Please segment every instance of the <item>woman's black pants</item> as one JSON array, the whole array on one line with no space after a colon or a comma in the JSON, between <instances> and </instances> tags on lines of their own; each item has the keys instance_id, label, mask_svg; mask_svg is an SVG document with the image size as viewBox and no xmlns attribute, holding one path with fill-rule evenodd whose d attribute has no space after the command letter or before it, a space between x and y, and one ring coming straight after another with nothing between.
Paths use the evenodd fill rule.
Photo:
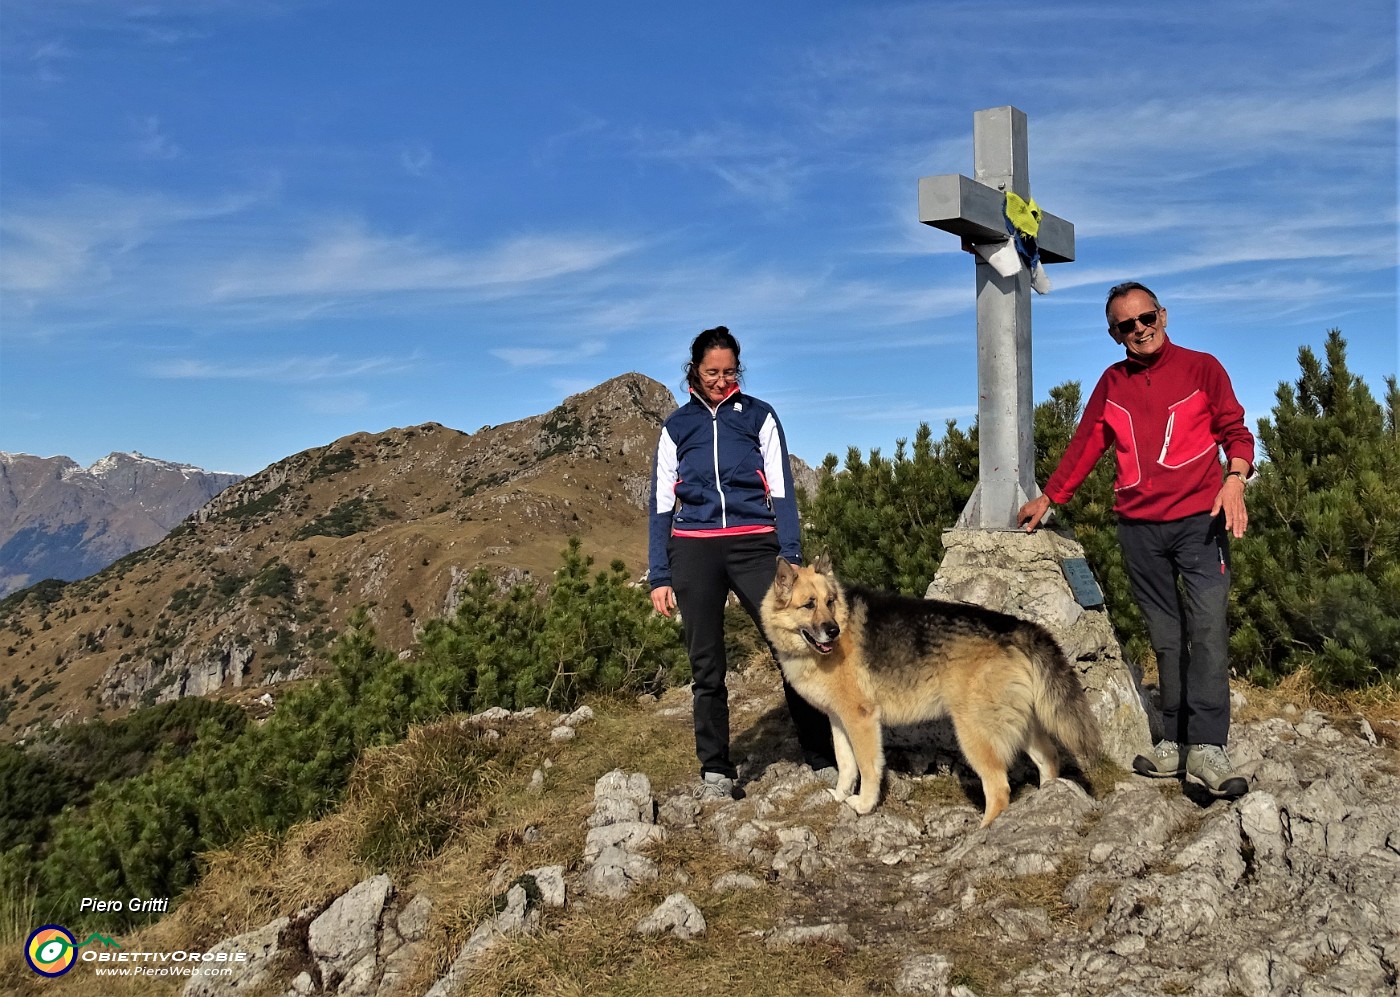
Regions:
<instances>
[{"instance_id":1,"label":"woman's black pants","mask_svg":"<svg viewBox=\"0 0 1400 997\"><path fill-rule=\"evenodd\" d=\"M702 773L713 772L735 779L737 772L729 756L730 737L726 679L727 667L724 634L724 608L728 593L732 590L762 633L759 608L775 576L779 546L775 533L716 537L671 537L669 550L672 584L681 618L693 679L693 708L697 755ZM829 718L796 693L784 679L784 693L806 763L815 769L835 765Z\"/></svg>"}]
</instances>

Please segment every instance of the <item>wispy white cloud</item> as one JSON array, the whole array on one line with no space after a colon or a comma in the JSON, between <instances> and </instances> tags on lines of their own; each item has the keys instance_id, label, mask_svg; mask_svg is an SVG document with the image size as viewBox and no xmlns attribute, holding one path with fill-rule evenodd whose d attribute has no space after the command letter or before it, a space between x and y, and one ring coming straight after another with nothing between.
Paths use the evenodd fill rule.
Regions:
<instances>
[{"instance_id":1,"label":"wispy white cloud","mask_svg":"<svg viewBox=\"0 0 1400 997\"><path fill-rule=\"evenodd\" d=\"M422 363L423 357L417 354L405 357L383 357L347 358L336 355L310 356L290 356L250 363L222 363L214 360L180 359L161 361L150 364L146 369L148 375L160 379L183 380L243 380L282 383L303 383L400 374L410 371Z\"/></svg>"},{"instance_id":2,"label":"wispy white cloud","mask_svg":"<svg viewBox=\"0 0 1400 997\"><path fill-rule=\"evenodd\" d=\"M588 391L597 386L598 382L592 379L578 378L556 378L549 381L551 392L554 396L563 398Z\"/></svg>"},{"instance_id":3,"label":"wispy white cloud","mask_svg":"<svg viewBox=\"0 0 1400 997\"><path fill-rule=\"evenodd\" d=\"M197 6L178 0L7 0L5 14L13 30L27 33L85 32L101 40L113 34L127 34L149 41L171 45L190 38L205 37L213 24L223 19L260 19L280 16L299 7L305 7L320 0L202 0Z\"/></svg>"},{"instance_id":4,"label":"wispy white cloud","mask_svg":"<svg viewBox=\"0 0 1400 997\"><path fill-rule=\"evenodd\" d=\"M1396 213L1394 195L1396 97L1392 79L1298 94L1296 79L1265 89L1206 82L1192 88L1191 101L1133 100L1131 94L1089 103L1080 101L1035 117L1031 124L1032 189L1044 207L1074 223L1082 258L1115 258L1117 266L1050 268L1057 289L1109 284L1128 276L1160 276L1212 272L1227 297L1247 294L1248 281L1221 280L1218 271L1264 266L1274 271L1270 284L1298 306L1346 298L1346 279L1396 266ZM907 226L889 226L884 251L914 255L950 250L956 240ZM957 165L970 159L970 134L937 143L935 172L972 172ZM910 212L907 199L889 206L890 214Z\"/></svg>"},{"instance_id":5,"label":"wispy white cloud","mask_svg":"<svg viewBox=\"0 0 1400 997\"><path fill-rule=\"evenodd\" d=\"M599 147L609 145L611 125L607 119L595 113L576 109L572 112L575 122L571 127L548 135L537 142L537 147L532 157L535 165L553 168L564 162L575 162L599 151Z\"/></svg>"},{"instance_id":6,"label":"wispy white cloud","mask_svg":"<svg viewBox=\"0 0 1400 997\"><path fill-rule=\"evenodd\" d=\"M190 224L220 220L244 211L261 198L261 194L219 194L185 198L150 192L126 192L91 186L77 188L47 200L29 200L12 192L0 220L0 289L36 296L50 294L65 301L83 295L106 283L145 247ZM168 283L167 274L156 278Z\"/></svg>"},{"instance_id":7,"label":"wispy white cloud","mask_svg":"<svg viewBox=\"0 0 1400 997\"><path fill-rule=\"evenodd\" d=\"M223 320L300 321L368 299L418 299L445 295L485 302L503 300L608 269L646 245L633 236L538 232L502 237L482 246L451 245L417 236L383 234L361 220L306 225L280 211L271 189L196 197L85 187L48 200L11 195L0 223L0 289L11 294L10 315L28 314L36 321L56 316L100 315L107 321L154 321L197 316L203 326Z\"/></svg>"},{"instance_id":8,"label":"wispy white cloud","mask_svg":"<svg viewBox=\"0 0 1400 997\"><path fill-rule=\"evenodd\" d=\"M148 116L137 123L137 147L141 156L146 159L169 160L178 158L182 152L179 146L163 131L159 118L154 116Z\"/></svg>"},{"instance_id":9,"label":"wispy white cloud","mask_svg":"<svg viewBox=\"0 0 1400 997\"><path fill-rule=\"evenodd\" d=\"M74 56L72 50L61 41L49 40L40 42L35 46L28 58L35 82L46 85L60 84L64 79L64 67Z\"/></svg>"},{"instance_id":10,"label":"wispy white cloud","mask_svg":"<svg viewBox=\"0 0 1400 997\"><path fill-rule=\"evenodd\" d=\"M317 392L301 395L301 401L305 409L315 415L332 417L356 415L370 410L372 406L372 398L367 392L351 390L336 392Z\"/></svg>"},{"instance_id":11,"label":"wispy white cloud","mask_svg":"<svg viewBox=\"0 0 1400 997\"><path fill-rule=\"evenodd\" d=\"M421 177L426 175L434 164L434 156L431 147L421 144L412 144L404 147L400 150L399 159L401 165L405 172L414 177Z\"/></svg>"},{"instance_id":12,"label":"wispy white cloud","mask_svg":"<svg viewBox=\"0 0 1400 997\"><path fill-rule=\"evenodd\" d=\"M396 293L471 291L485 296L510 295L546 281L600 269L635 251L640 244L634 240L564 234L533 234L513 237L484 250L467 251L435 245L413 236L384 236L369 231L360 222L327 226L305 237L303 247L290 253L268 253L258 257L221 265L211 291L215 300L334 295L353 298Z\"/></svg>"},{"instance_id":13,"label":"wispy white cloud","mask_svg":"<svg viewBox=\"0 0 1400 997\"><path fill-rule=\"evenodd\" d=\"M576 363L580 360L602 354L607 346L603 341L594 339L565 344L555 347L523 347L489 349L489 354L501 360L512 368L554 366Z\"/></svg>"},{"instance_id":14,"label":"wispy white cloud","mask_svg":"<svg viewBox=\"0 0 1400 997\"><path fill-rule=\"evenodd\" d=\"M593 329L699 329L725 323L739 334L741 329L801 341L803 350L822 350L827 341L820 331L834 321L868 330L922 322L967 310L971 293L972 270L969 264L966 282L930 274L927 286L912 286L899 275L843 276L826 267L820 270L803 269L799 264L765 263L757 266L721 255L687 257L681 266L628 274L624 285L610 288L579 307L578 320ZM847 349L851 345L842 335L830 339L831 350Z\"/></svg>"},{"instance_id":15,"label":"wispy white cloud","mask_svg":"<svg viewBox=\"0 0 1400 997\"><path fill-rule=\"evenodd\" d=\"M933 5L880 6L852 13L836 36L807 52L779 90L794 125L786 133L790 148L827 160L844 155L865 177L887 177L900 214L908 212L906 186L911 175L972 171L971 109L1015 102L1031 115L1031 187L1048 209L1072 220L1085 238L1122 229L1126 213L1138 233L1201 227L1222 207L1213 187L1221 183L1237 186L1236 204L1271 226L1313 206L1296 200L1300 190L1329 187L1349 194L1358 185L1393 193L1396 109L1393 30L1308 3L1269 3L1267 17L1246 6L1234 14L1250 26L1250 41L1243 44L1225 24L1203 32L1197 11L1154 11L1153 33L1140 56L1105 58L1098 39L1113 36L1138 14L1073 3L1020 13L1017 30L988 30L981 3L950 2ZM1293 36L1305 20L1314 32L1307 51L1281 66L1276 35ZM943 59L949 37L978 37L976 59ZM928 122L947 122L951 103L961 124L951 132L929 131ZM1299 175L1330 159L1336 168L1324 179ZM1081 18L1099 26L1088 38L1071 26ZM1034 80L1033 92L1014 85Z\"/></svg>"},{"instance_id":16,"label":"wispy white cloud","mask_svg":"<svg viewBox=\"0 0 1400 997\"><path fill-rule=\"evenodd\" d=\"M777 206L791 199L815 164L815 159L803 155L784 131L753 125L726 122L705 128L686 131L676 129L654 130L637 127L631 133L631 152L639 159L661 161L679 169L707 172L720 179L731 193L743 199Z\"/></svg>"}]
</instances>

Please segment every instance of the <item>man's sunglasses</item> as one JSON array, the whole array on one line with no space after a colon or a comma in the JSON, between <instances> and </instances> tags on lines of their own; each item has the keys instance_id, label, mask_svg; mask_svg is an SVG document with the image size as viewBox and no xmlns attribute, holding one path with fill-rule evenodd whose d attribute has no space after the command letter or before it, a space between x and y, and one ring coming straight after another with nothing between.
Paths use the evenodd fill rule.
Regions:
<instances>
[{"instance_id":1,"label":"man's sunglasses","mask_svg":"<svg viewBox=\"0 0 1400 997\"><path fill-rule=\"evenodd\" d=\"M1113 324L1112 328L1121 336L1126 336L1133 332L1137 324L1141 323L1146 329L1155 326L1159 315L1159 310L1155 309L1142 313L1135 317Z\"/></svg>"}]
</instances>

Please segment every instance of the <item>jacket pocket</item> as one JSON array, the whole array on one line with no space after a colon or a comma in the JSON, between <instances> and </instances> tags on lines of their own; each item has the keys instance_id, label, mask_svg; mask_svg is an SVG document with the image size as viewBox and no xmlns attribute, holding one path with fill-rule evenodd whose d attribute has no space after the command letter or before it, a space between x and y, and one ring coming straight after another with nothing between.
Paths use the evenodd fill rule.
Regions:
<instances>
[{"instance_id":1,"label":"jacket pocket","mask_svg":"<svg viewBox=\"0 0 1400 997\"><path fill-rule=\"evenodd\" d=\"M1211 415L1209 402L1205 393L1199 389L1169 407L1164 440L1157 462L1160 466L1171 469L1179 468L1218 451L1218 446L1211 429Z\"/></svg>"}]
</instances>

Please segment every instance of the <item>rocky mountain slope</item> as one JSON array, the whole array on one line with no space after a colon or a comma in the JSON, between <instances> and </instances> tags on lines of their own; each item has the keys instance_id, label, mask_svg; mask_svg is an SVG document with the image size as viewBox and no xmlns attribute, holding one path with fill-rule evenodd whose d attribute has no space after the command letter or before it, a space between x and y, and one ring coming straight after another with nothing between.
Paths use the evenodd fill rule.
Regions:
<instances>
[{"instance_id":1,"label":"rocky mountain slope","mask_svg":"<svg viewBox=\"0 0 1400 997\"><path fill-rule=\"evenodd\" d=\"M571 534L603 565L618 557L638 576L645 568L645 503L656 432L677 402L667 387L640 375L626 374L565 400L548 413L467 434L435 424L354 435L290 457L227 489L157 543L84 580L64 586L39 586L0 602L0 705L10 737L29 727L185 696L236 692L315 671L327 644L353 607L367 605L377 629L394 646L408 646L415 625L451 610L453 593L477 566L509 579L548 578Z\"/></svg>"},{"instance_id":2,"label":"rocky mountain slope","mask_svg":"<svg viewBox=\"0 0 1400 997\"><path fill-rule=\"evenodd\" d=\"M0 597L45 579L75 580L89 576L127 554L158 542L175 526L221 491L243 479L242 475L206 471L192 466L155 459L136 453L112 453L85 469L65 456L46 457L0 452Z\"/></svg>"}]
</instances>

